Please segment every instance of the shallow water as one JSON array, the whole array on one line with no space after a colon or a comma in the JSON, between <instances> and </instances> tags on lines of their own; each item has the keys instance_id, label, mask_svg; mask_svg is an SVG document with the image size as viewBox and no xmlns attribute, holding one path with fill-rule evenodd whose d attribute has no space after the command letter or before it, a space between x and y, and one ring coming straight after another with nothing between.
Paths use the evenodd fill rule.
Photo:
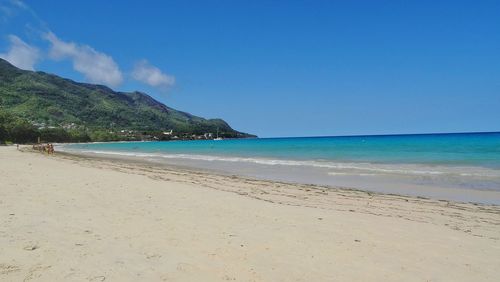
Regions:
<instances>
[{"instance_id":1,"label":"shallow water","mask_svg":"<svg viewBox=\"0 0 500 282\"><path fill-rule=\"evenodd\" d=\"M214 170L221 172L274 180L349 187L388 193L433 197L453 200L500 204L500 133L470 133L464 134L387 135L383 136L315 137L291 138L267 138L212 141L130 142L79 144L64 145L61 149L80 153L134 157L153 162L179 165Z\"/></svg>"}]
</instances>

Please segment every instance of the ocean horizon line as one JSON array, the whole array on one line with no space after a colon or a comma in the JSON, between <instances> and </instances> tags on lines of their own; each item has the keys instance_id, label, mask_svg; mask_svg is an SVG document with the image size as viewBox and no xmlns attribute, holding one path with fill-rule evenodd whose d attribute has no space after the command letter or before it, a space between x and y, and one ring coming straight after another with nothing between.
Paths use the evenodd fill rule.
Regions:
<instances>
[{"instance_id":1,"label":"ocean horizon line","mask_svg":"<svg viewBox=\"0 0 500 282\"><path fill-rule=\"evenodd\" d=\"M482 131L460 132L440 132L418 133L399 133L377 134L357 134L335 135L324 135L302 136L285 136L267 137L263 137L243 138L246 139L274 139L297 138L330 138L353 137L382 137L386 136L390 137L397 136L411 136L428 135L426 136L435 135L462 135L485 134L500 134L500 130L496 131Z\"/></svg>"}]
</instances>

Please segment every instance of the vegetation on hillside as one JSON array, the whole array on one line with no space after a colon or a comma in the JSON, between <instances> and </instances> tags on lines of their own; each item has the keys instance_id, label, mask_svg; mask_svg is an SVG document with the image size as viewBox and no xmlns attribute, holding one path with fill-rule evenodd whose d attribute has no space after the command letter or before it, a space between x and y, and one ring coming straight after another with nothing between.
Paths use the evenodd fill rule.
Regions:
<instances>
[{"instance_id":1,"label":"vegetation on hillside","mask_svg":"<svg viewBox=\"0 0 500 282\"><path fill-rule=\"evenodd\" d=\"M206 119L170 108L144 93L138 92L116 92L105 86L81 83L42 72L36 72L20 70L0 58L0 129L0 142L10 141L18 143L36 142L39 136L42 141L61 142L108 141L121 140L160 140L177 139L208 138L210 132L214 137L218 130L220 136L226 138L234 138L251 137L251 135L233 130L226 122L220 119Z\"/></svg>"}]
</instances>

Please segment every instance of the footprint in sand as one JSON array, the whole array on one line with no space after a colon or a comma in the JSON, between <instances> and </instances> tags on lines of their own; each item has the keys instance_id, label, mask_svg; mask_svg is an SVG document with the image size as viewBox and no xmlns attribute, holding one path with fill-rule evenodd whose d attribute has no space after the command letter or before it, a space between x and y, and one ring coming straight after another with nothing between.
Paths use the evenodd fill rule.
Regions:
<instances>
[{"instance_id":1,"label":"footprint in sand","mask_svg":"<svg viewBox=\"0 0 500 282\"><path fill-rule=\"evenodd\" d=\"M15 265L13 265L5 264L1 263L0 266L0 275L4 275L14 272L21 270L19 269L21 268Z\"/></svg>"},{"instance_id":2,"label":"footprint in sand","mask_svg":"<svg viewBox=\"0 0 500 282\"><path fill-rule=\"evenodd\" d=\"M23 281L28 281L37 278L41 277L42 273L41 272L47 269L51 268L51 266L46 266L39 264L36 265L30 268L26 276Z\"/></svg>"},{"instance_id":3,"label":"footprint in sand","mask_svg":"<svg viewBox=\"0 0 500 282\"><path fill-rule=\"evenodd\" d=\"M197 270L198 268L197 266L187 263L182 263L182 262L177 264L177 269L178 271L187 272L192 272Z\"/></svg>"}]
</instances>

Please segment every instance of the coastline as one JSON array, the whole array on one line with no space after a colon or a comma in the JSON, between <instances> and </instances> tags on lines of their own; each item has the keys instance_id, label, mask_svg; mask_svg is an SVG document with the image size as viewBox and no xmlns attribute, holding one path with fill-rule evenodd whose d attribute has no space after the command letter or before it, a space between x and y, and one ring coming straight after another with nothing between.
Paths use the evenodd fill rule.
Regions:
<instances>
[{"instance_id":1,"label":"coastline","mask_svg":"<svg viewBox=\"0 0 500 282\"><path fill-rule=\"evenodd\" d=\"M104 159L110 159L141 163L162 167L215 174L291 184L310 185L326 188L341 188L351 190L367 191L373 193L407 196L442 200L454 202L473 203L492 205L500 205L500 193L495 183L487 181L500 181L498 170L484 167L462 166L426 165L415 163L386 164L363 162L330 162L323 160L303 160L278 158L231 156L212 154L180 153L169 153L140 151L133 145L127 151L110 149L106 150L95 150L91 148L72 148L70 143L69 148L64 145L58 148L59 152L85 157ZM488 187L470 187L471 183L475 185L487 183ZM138 144L136 141L129 144ZM105 143L109 145L114 143Z\"/></svg>"},{"instance_id":2,"label":"coastline","mask_svg":"<svg viewBox=\"0 0 500 282\"><path fill-rule=\"evenodd\" d=\"M38 281L71 280L109 281L162 280L193 280L218 281L226 279L266 281L278 280L321 281L334 279L355 281L372 280L398 281L403 280L494 281L500 273L500 206L456 202L369 192L359 190L261 180L170 166L159 166L132 160L86 157L66 153L49 156L34 152L19 152L13 147L0 147L2 187L0 198L3 225L0 231L0 280L20 280L34 277Z\"/></svg>"}]
</instances>

